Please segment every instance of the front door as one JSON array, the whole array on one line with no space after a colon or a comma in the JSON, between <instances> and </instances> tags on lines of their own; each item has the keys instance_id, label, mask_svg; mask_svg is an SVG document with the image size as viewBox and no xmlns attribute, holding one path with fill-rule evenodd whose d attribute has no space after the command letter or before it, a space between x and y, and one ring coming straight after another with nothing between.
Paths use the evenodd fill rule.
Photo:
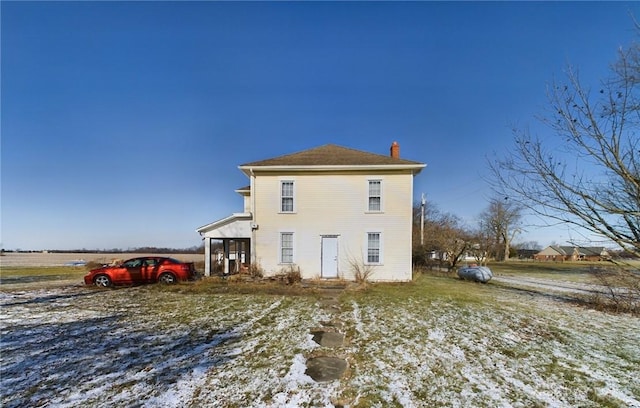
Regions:
<instances>
[{"instance_id":1,"label":"front door","mask_svg":"<svg viewBox=\"0 0 640 408\"><path fill-rule=\"evenodd\" d=\"M321 274L322 278L338 278L338 236L323 236L322 238L321 259L322 257Z\"/></svg>"}]
</instances>

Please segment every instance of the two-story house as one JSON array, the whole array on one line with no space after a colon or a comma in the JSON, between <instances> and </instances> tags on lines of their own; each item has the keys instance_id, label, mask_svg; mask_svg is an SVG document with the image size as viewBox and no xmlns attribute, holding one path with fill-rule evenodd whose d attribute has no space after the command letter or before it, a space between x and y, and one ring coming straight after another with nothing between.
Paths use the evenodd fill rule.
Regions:
<instances>
[{"instance_id":1,"label":"two-story house","mask_svg":"<svg viewBox=\"0 0 640 408\"><path fill-rule=\"evenodd\" d=\"M238 167L250 179L250 185L235 191L244 196L244 211L196 229L205 240L205 274L209 276L211 269L211 240L223 240L225 252L225 267L227 272L230 258L259 266L267 277L287 270L292 266L299 267L303 279L324 278L340 278L351 280L355 278L355 264L370 271L369 279L373 281L410 281L412 277L412 227L413 179L426 165L422 163L400 158L398 144L393 142L388 156L360 151L331 144L270 159L243 164Z\"/></svg>"}]
</instances>

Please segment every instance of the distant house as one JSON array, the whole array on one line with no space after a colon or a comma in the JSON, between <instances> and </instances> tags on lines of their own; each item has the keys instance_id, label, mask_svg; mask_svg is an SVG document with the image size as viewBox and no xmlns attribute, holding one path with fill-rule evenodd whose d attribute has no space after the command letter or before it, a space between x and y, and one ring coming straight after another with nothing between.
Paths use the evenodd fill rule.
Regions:
<instances>
[{"instance_id":1,"label":"distant house","mask_svg":"<svg viewBox=\"0 0 640 408\"><path fill-rule=\"evenodd\" d=\"M558 246L552 245L535 254L533 259L540 261L597 261L609 259L610 256L606 248L602 247L589 247L567 246Z\"/></svg>"},{"instance_id":2,"label":"distant house","mask_svg":"<svg viewBox=\"0 0 640 408\"><path fill-rule=\"evenodd\" d=\"M399 146L395 141L391 147L389 156L370 153L330 144L299 152L260 161L243 164L238 168L250 179L250 185L235 191L244 197L244 210L196 229L205 241L205 275L211 274L211 240L223 240L225 271L229 273L229 263L240 259L234 253L241 254L242 268L252 264L261 269L265 276L272 276L294 267L299 268L303 278L332 278L355 279L355 265L369 269L371 281L410 281L412 277L412 228L413 178L427 165L399 158Z\"/></svg>"}]
</instances>

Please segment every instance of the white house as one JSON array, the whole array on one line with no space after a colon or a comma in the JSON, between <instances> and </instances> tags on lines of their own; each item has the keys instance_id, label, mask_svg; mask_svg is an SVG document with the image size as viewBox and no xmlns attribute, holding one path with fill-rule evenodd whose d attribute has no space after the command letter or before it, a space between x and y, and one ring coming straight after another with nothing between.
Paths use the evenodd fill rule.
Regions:
<instances>
[{"instance_id":1,"label":"white house","mask_svg":"<svg viewBox=\"0 0 640 408\"><path fill-rule=\"evenodd\" d=\"M229 248L233 248L269 276L288 270L293 266L299 268L303 279L332 278L355 279L354 264L371 270L371 281L410 281L412 277L412 228L413 178L427 165L399 158L399 146L395 141L391 147L389 156L370 153L330 144L311 149L266 160L242 164L239 168L250 179L250 186L235 190L244 197L244 210L196 229L205 241L205 275L211 275L211 240L222 240L225 248L225 271L229 271Z\"/></svg>"}]
</instances>

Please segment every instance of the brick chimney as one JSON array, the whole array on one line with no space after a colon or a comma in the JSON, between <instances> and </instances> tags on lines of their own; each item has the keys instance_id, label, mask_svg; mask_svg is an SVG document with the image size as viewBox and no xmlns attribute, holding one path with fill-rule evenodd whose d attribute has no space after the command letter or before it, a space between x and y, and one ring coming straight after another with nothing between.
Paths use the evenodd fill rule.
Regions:
<instances>
[{"instance_id":1,"label":"brick chimney","mask_svg":"<svg viewBox=\"0 0 640 408\"><path fill-rule=\"evenodd\" d=\"M399 159L400 157L400 147L396 140L394 141L391 146L390 149L390 155L392 158Z\"/></svg>"}]
</instances>

